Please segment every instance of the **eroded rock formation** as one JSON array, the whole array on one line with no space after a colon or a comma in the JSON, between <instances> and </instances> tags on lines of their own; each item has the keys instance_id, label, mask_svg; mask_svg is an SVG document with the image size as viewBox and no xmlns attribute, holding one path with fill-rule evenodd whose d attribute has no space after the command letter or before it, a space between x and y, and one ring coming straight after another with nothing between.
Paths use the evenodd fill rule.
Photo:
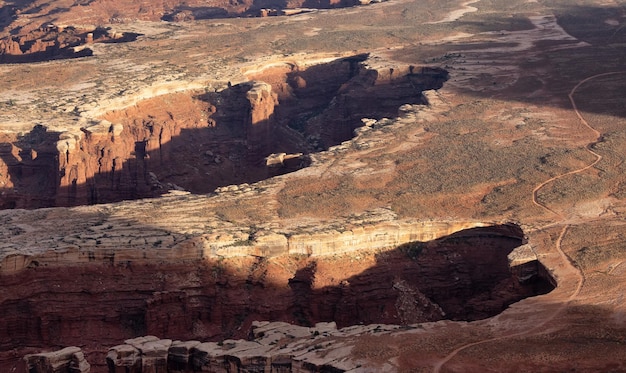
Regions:
<instances>
[{"instance_id":1,"label":"eroded rock formation","mask_svg":"<svg viewBox=\"0 0 626 373\"><path fill-rule=\"evenodd\" d=\"M77 347L68 347L61 350L28 355L24 358L27 364L27 371L30 373L90 373L90 364L86 361L83 353L81 349Z\"/></svg>"},{"instance_id":2,"label":"eroded rock formation","mask_svg":"<svg viewBox=\"0 0 626 373\"><path fill-rule=\"evenodd\" d=\"M221 103L218 110L209 102L188 94L175 94L146 101L122 112L113 112L105 117L117 123L106 120L87 125L78 131L61 133L49 131L43 126L38 126L29 133L16 139L7 139L0 152L6 171L3 175L6 191L2 199L4 208L30 208L90 204L155 196L172 189L180 189L179 184L195 192L208 192L220 185L230 184L240 180L254 181L268 177L263 158L270 153L271 115L276 104L268 85L255 83L235 86L221 95L211 95L210 100Z\"/></svg>"},{"instance_id":3,"label":"eroded rock formation","mask_svg":"<svg viewBox=\"0 0 626 373\"><path fill-rule=\"evenodd\" d=\"M125 42L135 40L139 34L131 33L120 33L104 28L85 28L69 26L58 26L49 24L24 34L13 35L0 39L0 63L16 63L35 62L59 59L84 57L93 55L92 49L88 48L88 44L97 43Z\"/></svg>"},{"instance_id":4,"label":"eroded rock formation","mask_svg":"<svg viewBox=\"0 0 626 373\"><path fill-rule=\"evenodd\" d=\"M243 16L257 16L261 14L261 10L267 8L274 10L273 15L282 15L297 14L303 6L310 8L336 8L367 4L370 1L344 0L289 0L285 1L271 0L241 0L237 1L219 0L213 1L208 5L206 1L192 0L183 2L168 0L153 1L149 4L127 0L106 1L102 0L58 1L52 3L41 0L23 2L11 2L0 5L0 26L7 29L7 34L27 33L39 29L42 24L49 30L52 21L70 24L78 20L84 25L120 24L141 21L162 21L177 22ZM18 44L6 43L10 47L3 50L16 52L11 56L21 56L25 48L20 38L7 40L18 41ZM35 43L42 45L47 44L49 37L45 36ZM14 48L14 44L20 46L21 52ZM43 53L36 58L44 58ZM62 32L66 26L60 26ZM96 34L93 39L98 39Z\"/></svg>"},{"instance_id":5,"label":"eroded rock formation","mask_svg":"<svg viewBox=\"0 0 626 373\"><path fill-rule=\"evenodd\" d=\"M141 101L134 106L108 112L97 120L84 120L81 130L62 132L49 131L41 125L19 138L7 136L0 148L1 168L7 170L0 177L4 190L0 199L2 208L32 208L91 204L158 196L170 190L185 190L197 193L208 193L221 186L254 182L305 167L310 163L308 155L350 139L357 128L363 126L363 118L380 118L397 115L398 107L407 103L427 103L422 93L426 89L439 88L447 78L445 70L419 69L409 66L391 68L365 65L366 54L307 67L285 65L248 74L253 79L263 79L230 86L218 92L188 92L169 94ZM276 162L271 154L286 154Z\"/></svg>"},{"instance_id":6,"label":"eroded rock formation","mask_svg":"<svg viewBox=\"0 0 626 373\"><path fill-rule=\"evenodd\" d=\"M336 322L338 326L384 323L404 325L444 319L471 320L486 318L502 311L509 304L525 297L548 291L553 287L542 271L522 281L511 273L507 255L523 242L521 229L511 225L467 229L428 243L411 240L408 232L388 233L389 242L406 242L385 250L380 235L360 233L349 238L338 232L325 234L327 245L343 241L359 254L323 255L315 247L295 244L293 255L281 254L277 247L267 251L253 242L234 241L232 248L249 246L248 251L265 252L265 256L223 257L212 258L188 252L188 260L162 262L146 249L136 252L113 251L106 253L66 252L73 260L50 262L42 256L30 258L26 269L2 275L2 285L8 295L0 306L3 317L0 326L0 348L5 351L19 346L41 347L78 344L90 346L114 345L127 338L150 334L181 339L216 340L246 336L254 320L285 321L307 326L320 322ZM134 349L122 349L113 360L124 366L124 361L136 361L138 354ZM104 358L98 348L88 347L90 362L95 365ZM164 352L170 346L142 343L142 349ZM164 365L163 359L154 356L148 366ZM391 227L382 225L379 229L381 233ZM368 243L379 249L366 250ZM359 255L359 262L354 262L352 255ZM5 260L3 270L11 263ZM357 238L363 246L356 246Z\"/></svg>"},{"instance_id":7,"label":"eroded rock formation","mask_svg":"<svg viewBox=\"0 0 626 373\"><path fill-rule=\"evenodd\" d=\"M421 92L441 88L449 75L444 69L421 68L410 65L379 65L378 61L370 59L367 53L311 66L301 66L291 63L287 63L249 72L248 77L270 83L277 94L280 105L276 111L276 120L283 128L293 130L307 138L309 145L314 149L324 149L350 139L354 136L354 130L363 125L362 118L381 119L387 117L396 117L400 106L404 104L427 104Z\"/></svg>"},{"instance_id":8,"label":"eroded rock formation","mask_svg":"<svg viewBox=\"0 0 626 373\"><path fill-rule=\"evenodd\" d=\"M125 341L125 344L112 347L107 354L107 364L109 373L179 373L229 371L284 372L312 372L327 371L340 372L357 367L358 363L349 358L350 349L331 339L335 337L346 337L359 333L386 333L392 330L397 330L397 326L376 325L355 327L338 330L334 322L318 323L311 327L304 327L282 322L253 322L249 340L226 340L218 342L183 341L163 340L153 336L142 337Z\"/></svg>"}]
</instances>

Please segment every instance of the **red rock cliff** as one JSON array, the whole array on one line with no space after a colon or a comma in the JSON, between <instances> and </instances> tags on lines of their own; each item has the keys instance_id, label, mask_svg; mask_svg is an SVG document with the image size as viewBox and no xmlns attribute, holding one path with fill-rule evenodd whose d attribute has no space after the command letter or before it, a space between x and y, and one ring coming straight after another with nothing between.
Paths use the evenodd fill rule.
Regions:
<instances>
[{"instance_id":1,"label":"red rock cliff","mask_svg":"<svg viewBox=\"0 0 626 373\"><path fill-rule=\"evenodd\" d=\"M520 230L508 226L473 229L431 242L410 242L388 251L359 251L356 262L353 254L325 256L283 255L273 257L253 256L208 259L157 260L155 249L129 250L67 251L66 256L76 256L71 260L54 262L54 252L30 258L26 269L11 272L6 259L3 265L5 273L0 279L4 293L0 306L3 316L0 325L0 367L11 367L14 362L8 352L28 346L42 348L82 345L88 354L90 363L96 367L104 361L102 346L112 346L127 338L150 334L182 339L219 340L232 337L245 337L254 320L286 321L308 326L321 321L335 321L340 326L379 323L406 324L447 319L470 320L483 318L496 314L509 304L524 297L550 289L541 281L522 283L511 275L506 255L522 242Z\"/></svg>"}]
</instances>

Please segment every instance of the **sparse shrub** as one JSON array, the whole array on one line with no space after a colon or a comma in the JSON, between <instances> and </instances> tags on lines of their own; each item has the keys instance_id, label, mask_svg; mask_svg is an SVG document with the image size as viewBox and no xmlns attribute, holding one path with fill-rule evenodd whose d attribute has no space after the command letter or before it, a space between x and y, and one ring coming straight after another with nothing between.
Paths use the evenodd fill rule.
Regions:
<instances>
[{"instance_id":1,"label":"sparse shrub","mask_svg":"<svg viewBox=\"0 0 626 373\"><path fill-rule=\"evenodd\" d=\"M399 250L406 255L409 259L413 260L417 260L417 259L422 252L426 245L424 242L418 242L420 241L416 242L412 242L399 246Z\"/></svg>"}]
</instances>

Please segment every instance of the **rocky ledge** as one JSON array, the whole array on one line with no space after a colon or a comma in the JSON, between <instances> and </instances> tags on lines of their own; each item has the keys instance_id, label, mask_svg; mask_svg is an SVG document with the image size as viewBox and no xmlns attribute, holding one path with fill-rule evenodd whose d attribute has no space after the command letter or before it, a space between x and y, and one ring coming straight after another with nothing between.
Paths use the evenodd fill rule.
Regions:
<instances>
[{"instance_id":1,"label":"rocky ledge","mask_svg":"<svg viewBox=\"0 0 626 373\"><path fill-rule=\"evenodd\" d=\"M304 327L282 322L253 322L250 340L234 340L230 339L218 342L184 341L158 338L154 336L145 336L126 340L124 344L111 347L106 356L108 373L176 373L244 371L265 372L358 372L364 363L351 353L355 347L351 338L366 335L379 336L401 331L409 333L413 330L423 329L421 325L402 326L379 324L363 326L355 326L339 329L334 322L318 323L311 327ZM85 360L79 347L68 347L58 351L28 355L24 358L30 373L91 373L90 366Z\"/></svg>"},{"instance_id":2,"label":"rocky ledge","mask_svg":"<svg viewBox=\"0 0 626 373\"><path fill-rule=\"evenodd\" d=\"M29 373L90 373L90 364L85 360L83 352L80 348L72 346L57 351L40 353L36 354L31 354L24 357L27 367Z\"/></svg>"},{"instance_id":3,"label":"rocky ledge","mask_svg":"<svg viewBox=\"0 0 626 373\"><path fill-rule=\"evenodd\" d=\"M267 372L318 372L322 371L335 372L357 372L362 365L351 353L354 346L346 340L353 336L387 334L394 331L417 329L418 325L406 327L379 324L338 329L334 322L318 323L312 327L304 327L282 322L256 322L252 324L251 340L226 340L218 342L176 341L149 336L126 340L125 344L112 347L106 357L109 373L176 373L244 371Z\"/></svg>"}]
</instances>

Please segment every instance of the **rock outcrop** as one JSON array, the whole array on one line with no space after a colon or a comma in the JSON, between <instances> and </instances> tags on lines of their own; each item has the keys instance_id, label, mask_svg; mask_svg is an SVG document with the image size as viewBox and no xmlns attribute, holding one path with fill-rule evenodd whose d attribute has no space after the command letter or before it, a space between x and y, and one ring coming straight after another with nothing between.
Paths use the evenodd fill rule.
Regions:
<instances>
[{"instance_id":1,"label":"rock outcrop","mask_svg":"<svg viewBox=\"0 0 626 373\"><path fill-rule=\"evenodd\" d=\"M168 372L168 352L172 344L172 340L166 339L159 339L152 336L130 339L125 341L126 344L114 347L110 350L106 357L108 369L112 373L122 372L127 373L138 372L155 373Z\"/></svg>"},{"instance_id":2,"label":"rock outcrop","mask_svg":"<svg viewBox=\"0 0 626 373\"><path fill-rule=\"evenodd\" d=\"M7 140L0 149L0 156L6 172L1 175L6 189L1 198L3 208L32 208L100 203L157 196L173 189L188 189L199 193L213 191L214 187L247 181L257 181L269 176L263 158L272 152L273 132L272 114L276 101L269 85L261 83L235 85L224 92L203 97L193 93L172 94L145 101L131 108L118 112L111 112L100 121L87 121L80 130L58 133L37 125L28 135ZM282 172L302 167L299 163L291 168L282 167Z\"/></svg>"},{"instance_id":3,"label":"rock outcrop","mask_svg":"<svg viewBox=\"0 0 626 373\"><path fill-rule=\"evenodd\" d=\"M313 149L324 149L341 143L352 138L355 130L363 125L362 118L370 118L379 119L397 116L398 108L404 104L427 104L426 99L422 96L423 91L441 88L448 77L447 71L437 68L422 68L410 65L397 64L393 65L385 64L365 54L361 54L311 66L301 66L291 61L248 72L250 78L268 82L277 94L280 105L276 110L276 121L283 126L297 131L307 138Z\"/></svg>"},{"instance_id":4,"label":"rock outcrop","mask_svg":"<svg viewBox=\"0 0 626 373\"><path fill-rule=\"evenodd\" d=\"M335 323L318 323L312 327L304 327L281 322L253 322L249 340L234 340L230 339L218 342L182 341L161 340L153 336L144 337L128 340L124 344L112 347L107 354L108 373L176 373L238 371L273 372L308 372L331 371L341 372L358 367L358 362L350 357L351 346L332 340L336 337L344 338L361 333L387 333L393 330L397 330L397 326L379 325L355 327L338 330ZM159 361L158 369L154 363L155 359ZM153 345L159 346L155 349L148 347Z\"/></svg>"},{"instance_id":5,"label":"rock outcrop","mask_svg":"<svg viewBox=\"0 0 626 373\"><path fill-rule=\"evenodd\" d=\"M83 353L81 349L77 347L68 347L61 350L28 355L24 357L27 364L27 369L29 373L90 373L90 364L86 361Z\"/></svg>"},{"instance_id":6,"label":"rock outcrop","mask_svg":"<svg viewBox=\"0 0 626 373\"><path fill-rule=\"evenodd\" d=\"M250 112L248 122L243 125L246 130L246 140L248 147L248 157L252 163L258 162L273 151L273 138L276 126L273 120L274 110L278 104L277 95L272 90L272 86L266 83L260 82L253 82L246 94L246 98L249 103L245 109Z\"/></svg>"},{"instance_id":7,"label":"rock outcrop","mask_svg":"<svg viewBox=\"0 0 626 373\"><path fill-rule=\"evenodd\" d=\"M245 16L257 16L265 8L275 9L271 15L293 15L303 11L302 7L315 8L338 8L366 4L356 0L317 0L313 1L295 0L280 1L276 0L243 0L237 1L215 0L208 7L206 2L198 0L191 0L183 3L166 0L154 1L148 4L125 0L112 2L101 0L67 2L62 4L35 1L20 3L14 3L1 7L0 12L4 29L6 23L8 33L15 35L21 33L34 31L38 33L55 31L60 33L75 28L71 24L79 20L81 25L123 24L139 21L154 21L185 22L197 20ZM5 52L13 52L10 56L22 56L25 50L45 51L46 47L52 47L56 50L66 42L64 38L55 39L58 43L49 43L53 39L44 34L35 42L22 43L18 41L21 51L14 47L4 48ZM93 38L97 43L101 29L87 29L82 35L83 43L89 39L88 33L94 33ZM119 33L112 40L118 40L123 33ZM32 43L40 44L34 48L30 48ZM52 52L49 48L46 52Z\"/></svg>"},{"instance_id":8,"label":"rock outcrop","mask_svg":"<svg viewBox=\"0 0 626 373\"><path fill-rule=\"evenodd\" d=\"M131 33L118 33L109 29L99 28L90 28L67 26L60 26L48 24L24 34L13 35L0 39L0 63L24 63L91 56L93 53L91 49L87 48L87 44L104 42L109 43L114 42L125 42L135 40L139 34Z\"/></svg>"}]
</instances>

